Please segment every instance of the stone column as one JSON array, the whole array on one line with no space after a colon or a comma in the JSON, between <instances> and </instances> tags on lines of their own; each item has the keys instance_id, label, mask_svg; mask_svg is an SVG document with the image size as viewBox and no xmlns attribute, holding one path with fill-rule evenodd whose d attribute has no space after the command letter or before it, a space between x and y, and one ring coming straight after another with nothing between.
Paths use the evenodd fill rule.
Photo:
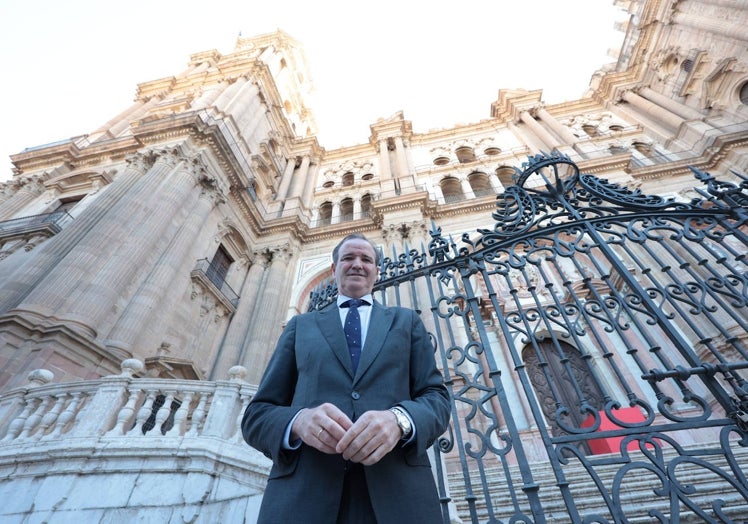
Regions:
<instances>
[{"instance_id":1,"label":"stone column","mask_svg":"<svg viewBox=\"0 0 748 524\"><path fill-rule=\"evenodd\" d=\"M178 147L153 154L156 159L148 172L118 205L118 212L110 214L96 226L95 230L78 245L74 257L67 259L27 297L23 305L33 305L34 309L54 311L56 317L66 319L89 331L89 335L96 336L97 325L105 315L111 314L112 306L132 284L133 280L142 268L142 263L171 221L173 214L183 203L191 188L195 187L198 167L186 158ZM141 216L141 221L134 221L125 228L127 216Z\"/></svg>"},{"instance_id":2,"label":"stone column","mask_svg":"<svg viewBox=\"0 0 748 524\"><path fill-rule=\"evenodd\" d=\"M286 166L279 185L276 196L276 200L284 200L288 195L289 187L293 178L294 173L295 169L295 160L296 159L292 158L288 160Z\"/></svg>"},{"instance_id":3,"label":"stone column","mask_svg":"<svg viewBox=\"0 0 748 524\"><path fill-rule=\"evenodd\" d=\"M140 288L130 301L108 336L107 345L125 353L131 354L135 341L139 339L146 326L161 317L157 314L155 319L148 320L156 312L160 310L159 306L171 307L172 303L162 301L173 286L173 282L181 262L189 252L205 220L216 205L224 200L223 196L210 179L203 179L201 183L202 189L199 196L190 204L190 211L186 220Z\"/></svg>"},{"instance_id":4,"label":"stone column","mask_svg":"<svg viewBox=\"0 0 748 524\"><path fill-rule=\"evenodd\" d=\"M288 267L292 254L289 245L276 247L271 250L272 256L265 280L258 298L259 305L254 316L251 328L248 333L246 341L248 345L242 352L242 361L238 364L248 368L250 372L247 379L250 383L258 384L261 378L267 363L276 345L283 319L279 317L282 294L285 287L284 283L288 280Z\"/></svg>"},{"instance_id":5,"label":"stone column","mask_svg":"<svg viewBox=\"0 0 748 524\"><path fill-rule=\"evenodd\" d=\"M255 254L254 260L251 265L242 285L238 307L231 320L225 337L210 373L209 380L215 380L226 375L229 369L243 359L245 348L248 344L248 334L257 305L260 301L258 294L267 265L265 257L261 254Z\"/></svg>"},{"instance_id":6,"label":"stone column","mask_svg":"<svg viewBox=\"0 0 748 524\"><path fill-rule=\"evenodd\" d=\"M193 100L191 107L193 110L197 110L207 108L211 106L227 87L226 81L222 81L202 93L197 99Z\"/></svg>"},{"instance_id":7,"label":"stone column","mask_svg":"<svg viewBox=\"0 0 748 524\"><path fill-rule=\"evenodd\" d=\"M462 191L466 199L474 199L475 195L471 185L470 185L469 181L466 176L461 176L460 181Z\"/></svg>"},{"instance_id":8,"label":"stone column","mask_svg":"<svg viewBox=\"0 0 748 524\"><path fill-rule=\"evenodd\" d=\"M130 117L140 110L149 102L155 100L155 96L148 101L142 99L137 101L130 107L105 123L88 136L89 141L94 141L101 135L106 133L117 124L123 121L130 122L131 118Z\"/></svg>"},{"instance_id":9,"label":"stone column","mask_svg":"<svg viewBox=\"0 0 748 524\"><path fill-rule=\"evenodd\" d=\"M249 140L260 121L264 118L267 111L259 95L259 89L257 85L253 83L247 82L241 88L224 110L224 113L232 115L237 128L244 138Z\"/></svg>"},{"instance_id":10,"label":"stone column","mask_svg":"<svg viewBox=\"0 0 748 524\"><path fill-rule=\"evenodd\" d=\"M701 120L704 116L697 110L665 96L647 87L641 87L638 92L641 96L650 101L683 118L687 120Z\"/></svg>"},{"instance_id":11,"label":"stone column","mask_svg":"<svg viewBox=\"0 0 748 524\"><path fill-rule=\"evenodd\" d=\"M214 104L217 109L224 111L231 103L235 95L247 82L247 78L243 77L239 77L229 84L216 99Z\"/></svg>"},{"instance_id":12,"label":"stone column","mask_svg":"<svg viewBox=\"0 0 748 524\"><path fill-rule=\"evenodd\" d=\"M268 110L264 104L260 103L255 111L254 111L252 120L243 128L239 128L245 138L250 142L258 142L263 138L256 136L260 129L264 129L260 124L267 119Z\"/></svg>"},{"instance_id":13,"label":"stone column","mask_svg":"<svg viewBox=\"0 0 748 524\"><path fill-rule=\"evenodd\" d=\"M256 106L261 106L260 101L258 97L259 89L257 85L249 81L245 81L227 105L224 112L233 114L238 127L244 125L250 118Z\"/></svg>"},{"instance_id":14,"label":"stone column","mask_svg":"<svg viewBox=\"0 0 748 524\"><path fill-rule=\"evenodd\" d=\"M127 207L127 196L138 183L153 163L150 155L136 154L127 158L127 166L123 173L119 174L77 218L59 233L47 241L38 249L34 250L33 263L25 264L4 279L6 283L0 305L0 311L16 306L32 286L37 286L31 293L44 294L52 292L58 284L73 280L79 285L83 284L85 275L91 270L91 259L101 252L101 246L107 244L112 231L122 224L123 208ZM44 304L47 297L43 295L38 302ZM59 307L60 303L55 303L52 307Z\"/></svg>"},{"instance_id":15,"label":"stone column","mask_svg":"<svg viewBox=\"0 0 748 524\"><path fill-rule=\"evenodd\" d=\"M659 121L667 125L672 130L677 131L680 126L684 121L683 118L656 104L631 91L624 91L622 98L638 111L649 117Z\"/></svg>"},{"instance_id":16,"label":"stone column","mask_svg":"<svg viewBox=\"0 0 748 524\"><path fill-rule=\"evenodd\" d=\"M147 113L156 103L160 101L160 97L152 97L148 102L134 109L135 110L124 115L115 122L108 126L103 131L112 137L116 137L130 126L131 123Z\"/></svg>"},{"instance_id":17,"label":"stone column","mask_svg":"<svg viewBox=\"0 0 748 524\"><path fill-rule=\"evenodd\" d=\"M389 159L388 143L387 139L383 139L378 142L378 149L380 165L380 180L384 181L392 179L392 174Z\"/></svg>"},{"instance_id":18,"label":"stone column","mask_svg":"<svg viewBox=\"0 0 748 524\"><path fill-rule=\"evenodd\" d=\"M547 124L558 136L565 144L572 146L579 140L568 128L563 125L554 117L543 108L542 107L537 109L537 113L541 120Z\"/></svg>"},{"instance_id":19,"label":"stone column","mask_svg":"<svg viewBox=\"0 0 748 524\"><path fill-rule=\"evenodd\" d=\"M336 224L340 222L341 220L340 206L340 202L336 200L333 204L332 208L331 221L332 224Z\"/></svg>"},{"instance_id":20,"label":"stone column","mask_svg":"<svg viewBox=\"0 0 748 524\"><path fill-rule=\"evenodd\" d=\"M302 158L301 164L294 177L303 182L303 187L301 195L303 204L308 207L311 205L312 199L314 192L316 181L316 177L310 175L311 159L309 155L304 155ZM293 197L298 196L296 187L299 184L294 184L294 190L289 196Z\"/></svg>"},{"instance_id":21,"label":"stone column","mask_svg":"<svg viewBox=\"0 0 748 524\"><path fill-rule=\"evenodd\" d=\"M388 149L388 139L383 139L377 142L379 160L380 174L380 180L381 194L386 197L394 195L395 191L395 182L393 178Z\"/></svg>"},{"instance_id":22,"label":"stone column","mask_svg":"<svg viewBox=\"0 0 748 524\"><path fill-rule=\"evenodd\" d=\"M710 18L688 13L675 12L672 17L673 23L684 25L695 29L700 30L743 42L748 42L748 33L742 25L719 19ZM746 8L743 4L742 9Z\"/></svg>"},{"instance_id":23,"label":"stone column","mask_svg":"<svg viewBox=\"0 0 748 524\"><path fill-rule=\"evenodd\" d=\"M19 187L13 196L0 205L0 220L7 220L13 218L16 213L20 211L37 197L43 193L44 187L39 177L30 177L18 181Z\"/></svg>"},{"instance_id":24,"label":"stone column","mask_svg":"<svg viewBox=\"0 0 748 524\"><path fill-rule=\"evenodd\" d=\"M407 157L406 148L402 137L398 136L393 138L395 145L395 155L397 167L397 178L400 184L401 189L412 189L415 185L413 177L411 175Z\"/></svg>"},{"instance_id":25,"label":"stone column","mask_svg":"<svg viewBox=\"0 0 748 524\"><path fill-rule=\"evenodd\" d=\"M152 205L144 208L144 219L132 230L116 252L110 255L98 273L90 279L84 290L74 294L66 316L95 328L109 312L112 304L121 298L141 270L146 259L160 243L162 235L199 181L205 180L206 176L204 164L198 158L188 159L180 148L161 150L153 170L158 170L162 165L169 174L165 177L149 177L151 183L144 185L142 189L150 187L150 192L141 195L142 202L152 201Z\"/></svg>"},{"instance_id":26,"label":"stone column","mask_svg":"<svg viewBox=\"0 0 748 524\"><path fill-rule=\"evenodd\" d=\"M532 153L539 151L547 147L539 138L532 133L526 131L526 127L520 128L512 121L507 121L507 127L512 133L519 140L522 145L527 147Z\"/></svg>"},{"instance_id":27,"label":"stone column","mask_svg":"<svg viewBox=\"0 0 748 524\"><path fill-rule=\"evenodd\" d=\"M527 111L522 111L519 115L521 121L525 123L532 132L534 134L544 143L547 148L552 149L557 148L561 143L554 137Z\"/></svg>"},{"instance_id":28,"label":"stone column","mask_svg":"<svg viewBox=\"0 0 748 524\"><path fill-rule=\"evenodd\" d=\"M14 196L19 186L18 182L14 180L10 180L4 183L0 182L0 205Z\"/></svg>"},{"instance_id":29,"label":"stone column","mask_svg":"<svg viewBox=\"0 0 748 524\"><path fill-rule=\"evenodd\" d=\"M494 172L488 175L490 185L495 194L501 194L504 192L504 188L502 182L498 179L498 175Z\"/></svg>"}]
</instances>

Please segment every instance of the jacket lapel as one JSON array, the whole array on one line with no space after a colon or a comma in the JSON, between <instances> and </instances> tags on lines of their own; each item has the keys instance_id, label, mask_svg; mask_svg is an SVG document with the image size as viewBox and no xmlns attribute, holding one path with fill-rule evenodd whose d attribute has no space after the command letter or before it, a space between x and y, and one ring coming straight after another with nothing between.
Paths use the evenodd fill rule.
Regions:
<instances>
[{"instance_id":1,"label":"jacket lapel","mask_svg":"<svg viewBox=\"0 0 748 524\"><path fill-rule=\"evenodd\" d=\"M348 353L348 348L340 319L338 307L334 304L319 312L318 320L318 324L320 331L340 363L352 378L353 376L351 359Z\"/></svg>"},{"instance_id":2,"label":"jacket lapel","mask_svg":"<svg viewBox=\"0 0 748 524\"><path fill-rule=\"evenodd\" d=\"M385 340L389 331L394 318L394 313L393 309L384 307L375 301L373 305L369 321L367 336L363 346L361 357L357 370L355 383L367 370L372 364L382 349ZM344 339L344 344L347 349L347 344Z\"/></svg>"}]
</instances>

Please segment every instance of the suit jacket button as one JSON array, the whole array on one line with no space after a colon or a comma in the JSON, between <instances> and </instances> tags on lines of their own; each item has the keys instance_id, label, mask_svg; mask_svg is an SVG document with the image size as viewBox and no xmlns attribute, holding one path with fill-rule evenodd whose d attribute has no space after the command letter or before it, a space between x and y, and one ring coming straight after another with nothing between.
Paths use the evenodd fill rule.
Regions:
<instances>
[{"instance_id":1,"label":"suit jacket button","mask_svg":"<svg viewBox=\"0 0 748 524\"><path fill-rule=\"evenodd\" d=\"M358 400L360 398L360 394L356 391L353 391L351 395L351 396L354 400Z\"/></svg>"}]
</instances>

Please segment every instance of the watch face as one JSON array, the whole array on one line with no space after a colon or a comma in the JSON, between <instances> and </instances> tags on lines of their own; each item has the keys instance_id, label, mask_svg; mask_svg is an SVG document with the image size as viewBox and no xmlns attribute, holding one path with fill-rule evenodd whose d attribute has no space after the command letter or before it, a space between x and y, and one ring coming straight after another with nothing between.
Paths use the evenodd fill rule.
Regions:
<instances>
[{"instance_id":1,"label":"watch face","mask_svg":"<svg viewBox=\"0 0 748 524\"><path fill-rule=\"evenodd\" d=\"M411 432L411 426L410 421L406 415L399 410L395 410L395 412L398 424L404 436L408 436Z\"/></svg>"}]
</instances>

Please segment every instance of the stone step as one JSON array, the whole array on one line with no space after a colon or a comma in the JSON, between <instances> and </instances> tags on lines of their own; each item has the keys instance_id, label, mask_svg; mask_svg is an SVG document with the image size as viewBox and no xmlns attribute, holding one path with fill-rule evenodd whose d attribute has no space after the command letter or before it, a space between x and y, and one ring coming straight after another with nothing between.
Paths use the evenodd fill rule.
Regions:
<instances>
[{"instance_id":1,"label":"stone step","mask_svg":"<svg viewBox=\"0 0 748 524\"><path fill-rule=\"evenodd\" d=\"M677 468L677 479L696 490L687 496L698 503L699 507L709 509L715 499L725 500L725 513L736 523L748 522L748 503L741 493L708 469L689 462L683 462ZM643 469L637 468L629 473L630 481L623 483L625 491L620 494L618 499L629 522L652 522L651 510L659 511L666 515L670 513L668 498L654 495L655 490L662 487L662 483L654 472L642 477ZM564 465L564 473L576 507L580 515L589 515L596 513L608 515L607 507L586 469L582 466ZM534 482L540 486L539 496L548 522L569 523L569 516L550 463L545 462L532 465L531 469ZM512 497L505 480L503 468L494 467L485 469L486 483L491 494L492 513L503 521L515 513ZM451 497L463 522L470 522L470 516L466 485L460 472L453 472L448 475ZM480 522L487 520L488 516L480 476L477 471L471 471L470 480L475 498L476 511ZM593 469L603 486L609 490L621 468L621 464L596 464ZM529 506L521 489L521 479L519 467L513 466L508 468L514 482L521 508L529 514ZM680 507L680 522L704 522L703 518L696 515L681 502ZM709 457L709 464L729 474L733 475L724 456L714 455ZM748 464L748 449L734 450L737 464ZM643 454L636 452L631 454L632 461L641 461L651 465ZM666 451L665 463L670 464L676 453Z\"/></svg>"}]
</instances>

